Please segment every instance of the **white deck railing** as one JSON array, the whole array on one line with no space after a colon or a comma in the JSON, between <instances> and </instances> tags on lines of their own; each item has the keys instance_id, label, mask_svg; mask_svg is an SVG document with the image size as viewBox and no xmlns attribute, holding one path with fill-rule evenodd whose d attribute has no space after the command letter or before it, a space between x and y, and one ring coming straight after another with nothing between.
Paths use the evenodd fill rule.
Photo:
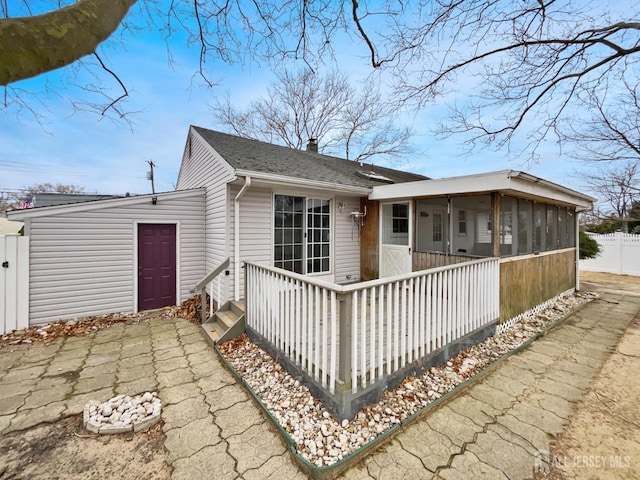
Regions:
<instances>
[{"instance_id":1,"label":"white deck railing","mask_svg":"<svg viewBox=\"0 0 640 480\"><path fill-rule=\"evenodd\" d=\"M343 286L314 279L279 269L246 262L246 325L261 335L291 361L297 365L333 394L338 380L351 384L352 392L378 382L381 378L499 318L499 264L497 259L490 258L366 282Z\"/></svg>"}]
</instances>

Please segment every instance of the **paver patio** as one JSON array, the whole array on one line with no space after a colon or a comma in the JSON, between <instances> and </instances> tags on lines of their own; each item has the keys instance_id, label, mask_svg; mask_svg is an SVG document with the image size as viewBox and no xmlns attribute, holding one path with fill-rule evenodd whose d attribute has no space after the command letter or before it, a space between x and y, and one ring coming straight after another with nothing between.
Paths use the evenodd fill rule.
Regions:
<instances>
[{"instance_id":1,"label":"paver patio","mask_svg":"<svg viewBox=\"0 0 640 480\"><path fill-rule=\"evenodd\" d=\"M49 344L22 345L0 348L0 435L80 413L88 399L103 400L117 394L157 390L163 402L164 429L169 460L175 479L220 478L264 479L274 475L291 480L304 477L282 439L245 390L235 380L203 338L199 327L182 320L159 319L132 325L118 325L81 337L63 337ZM530 478L537 452L549 449L549 443L563 428L576 401L581 398L610 351L615 348L630 322L640 314L640 295L611 292L584 307L525 350L504 360L498 367L453 398L402 429L393 439L341 475L347 479L376 478L511 479Z\"/></svg>"}]
</instances>

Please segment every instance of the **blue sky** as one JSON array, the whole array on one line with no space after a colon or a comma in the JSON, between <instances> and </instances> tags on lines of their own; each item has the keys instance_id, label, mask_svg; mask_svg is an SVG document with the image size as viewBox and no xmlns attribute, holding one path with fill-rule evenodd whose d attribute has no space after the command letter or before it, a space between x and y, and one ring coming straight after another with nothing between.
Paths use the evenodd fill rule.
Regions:
<instances>
[{"instance_id":1,"label":"blue sky","mask_svg":"<svg viewBox=\"0 0 640 480\"><path fill-rule=\"evenodd\" d=\"M208 66L215 74L217 86L211 89L206 88L193 76L197 66L197 49L182 48L179 41L172 44L173 68L169 68L166 47L158 34L147 33L134 37L123 46L113 45L101 50L131 92L130 107L134 111L132 128L115 123L96 114L75 110L71 102L85 97L84 91L72 87L57 89L55 94L39 97L40 107L35 101L31 103L45 119L40 123L29 113L11 108L0 109L0 191L48 182L80 185L87 191L108 194L149 193L151 188L146 176L148 159L155 162L156 191L172 190L176 180L189 124L215 129L222 129L215 121L210 106L218 95L222 97L228 93L235 103L242 105L263 93L273 77L270 71L257 65L231 66L220 63ZM403 163L403 168L435 178L507 169L521 169L554 182L578 188L577 181L569 176L578 165L567 158L559 158L557 149L552 145L545 147L543 159L537 165L524 165L492 150L477 150L469 155L460 138L436 139L432 130L445 111L444 104L435 104L402 119L410 122L415 134L414 143L421 153ZM353 78L363 77L370 73L370 68L358 45L345 45L340 57L340 69L348 68ZM40 90L46 82L66 84L69 77L63 71L15 84L18 88Z\"/></svg>"}]
</instances>

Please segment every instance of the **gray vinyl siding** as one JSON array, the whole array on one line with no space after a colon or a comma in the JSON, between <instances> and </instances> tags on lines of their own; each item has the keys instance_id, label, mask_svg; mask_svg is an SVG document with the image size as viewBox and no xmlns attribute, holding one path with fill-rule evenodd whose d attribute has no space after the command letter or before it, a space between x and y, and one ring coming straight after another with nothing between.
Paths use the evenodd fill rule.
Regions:
<instances>
[{"instance_id":1,"label":"gray vinyl siding","mask_svg":"<svg viewBox=\"0 0 640 480\"><path fill-rule=\"evenodd\" d=\"M335 241L334 250L334 258L335 272L334 277L336 283L346 283L360 281L360 254L359 231L349 212L360 211L360 197L336 197L334 201L335 223L334 221L335 229L334 237ZM338 204L342 202L346 205L341 214L338 208Z\"/></svg>"},{"instance_id":2,"label":"gray vinyl siding","mask_svg":"<svg viewBox=\"0 0 640 480\"><path fill-rule=\"evenodd\" d=\"M223 159L191 129L184 154L177 183L177 190L205 187L206 191L205 206L205 251L204 255L205 267L204 276L213 270L227 258L233 255L232 240L228 229L229 221L228 209L233 208L228 199L228 188L227 183L233 180L234 176L228 170ZM218 281L222 282L220 288L221 298L217 300L222 304L231 298L233 287L230 276L222 275L213 282L214 292L218 289ZM194 281L193 287L201 279Z\"/></svg>"},{"instance_id":3,"label":"gray vinyl siding","mask_svg":"<svg viewBox=\"0 0 640 480\"><path fill-rule=\"evenodd\" d=\"M247 190L241 200L240 207L240 259L272 265L272 252L273 248L272 235L272 214L273 192L269 189L251 187ZM346 283L360 280L360 251L358 231L353 225L351 217L348 213L359 209L360 201L358 197L337 197L331 201L334 205L332 211L335 217L333 237L333 250L334 254L332 271L336 283ZM230 236L232 239L235 225L234 218L234 208L230 207ZM230 190L230 201L232 202L240 188L232 186ZM341 201L346 204L343 213L339 212L337 206ZM244 295L243 289L244 285L243 269L241 269L241 295ZM327 197L320 192L312 192L309 196ZM233 278L234 272L232 268L231 277Z\"/></svg>"},{"instance_id":4,"label":"gray vinyl siding","mask_svg":"<svg viewBox=\"0 0 640 480\"><path fill-rule=\"evenodd\" d=\"M230 275L218 277L222 283L220 303L233 298L235 273L234 258L235 198L242 186L230 184L235 178L225 160L192 129L185 150L176 189L206 187L206 204L205 211L206 233L205 242L206 274L215 268L226 258L231 258ZM272 265L272 213L273 193L272 189L250 186L240 201L240 262L247 260ZM338 197L333 200L334 229L333 242L332 275L337 283L345 283L360 280L360 255L358 231L352 228L352 221L349 212L359 209L359 197ZM333 198L333 192L308 188L292 189L287 187L275 192L322 198ZM244 297L244 270L240 268L240 296ZM337 202L345 202L347 206L341 215L337 209ZM214 281L214 293L218 286Z\"/></svg>"},{"instance_id":5,"label":"gray vinyl siding","mask_svg":"<svg viewBox=\"0 0 640 480\"><path fill-rule=\"evenodd\" d=\"M176 238L178 253L177 278L179 303L193 295L191 289L204 274L202 260L204 253L204 190L182 193L178 195L160 196L155 206L146 198L143 204L136 196L102 208L92 208L85 210L30 218L30 323L37 324L58 320L117 312L134 313L137 304L136 273L137 246L136 233L138 223L176 223Z\"/></svg>"}]
</instances>

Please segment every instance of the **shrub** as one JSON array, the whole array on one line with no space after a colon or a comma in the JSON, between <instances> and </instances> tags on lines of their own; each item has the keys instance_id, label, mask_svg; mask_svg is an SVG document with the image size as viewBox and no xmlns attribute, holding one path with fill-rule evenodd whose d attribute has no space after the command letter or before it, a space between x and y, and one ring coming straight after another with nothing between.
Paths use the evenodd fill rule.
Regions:
<instances>
[{"instance_id":1,"label":"shrub","mask_svg":"<svg viewBox=\"0 0 640 480\"><path fill-rule=\"evenodd\" d=\"M601 249L597 241L590 237L582 230L579 233L579 259L587 259L594 258L601 253Z\"/></svg>"}]
</instances>

